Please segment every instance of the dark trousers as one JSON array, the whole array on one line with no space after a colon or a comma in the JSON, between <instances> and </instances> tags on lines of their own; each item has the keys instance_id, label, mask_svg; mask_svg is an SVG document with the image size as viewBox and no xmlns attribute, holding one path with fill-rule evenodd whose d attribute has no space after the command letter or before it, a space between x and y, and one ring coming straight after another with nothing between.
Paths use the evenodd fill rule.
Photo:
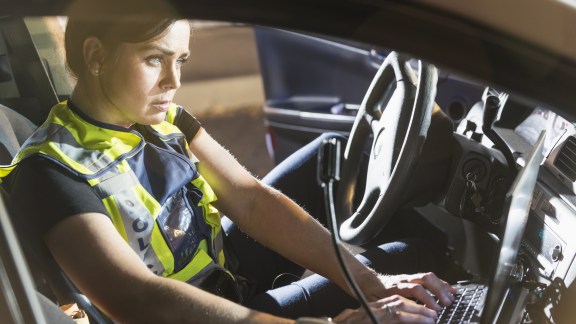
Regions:
<instances>
[{"instance_id":1,"label":"dark trousers","mask_svg":"<svg viewBox=\"0 0 576 324\"><path fill-rule=\"evenodd\" d=\"M253 294L242 304L253 309L289 318L295 318L303 316L335 316L344 309L360 307L355 299L347 294L336 285L320 275L314 274L301 279L304 269L254 241L243 233L228 218L223 218L223 226L229 244L239 260L237 274L247 279L252 284ZM325 134L292 155L280 164L265 177L262 181L281 191L302 206L312 215L320 220L325 219L324 203L322 189L316 180L317 151L323 139L335 134ZM427 249L427 244L419 240L402 240L372 248L356 258L380 273L390 274L413 273L435 270L436 255Z\"/></svg>"}]
</instances>

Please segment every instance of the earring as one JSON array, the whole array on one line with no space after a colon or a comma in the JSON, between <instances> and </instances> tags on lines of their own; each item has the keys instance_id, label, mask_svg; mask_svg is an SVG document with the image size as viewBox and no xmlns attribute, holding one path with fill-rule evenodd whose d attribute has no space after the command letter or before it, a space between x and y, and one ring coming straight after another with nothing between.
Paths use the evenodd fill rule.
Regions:
<instances>
[{"instance_id":1,"label":"earring","mask_svg":"<svg viewBox=\"0 0 576 324\"><path fill-rule=\"evenodd\" d=\"M96 76L98 76L100 73L100 68L98 64L94 64L96 65L92 68L91 67L92 73Z\"/></svg>"}]
</instances>

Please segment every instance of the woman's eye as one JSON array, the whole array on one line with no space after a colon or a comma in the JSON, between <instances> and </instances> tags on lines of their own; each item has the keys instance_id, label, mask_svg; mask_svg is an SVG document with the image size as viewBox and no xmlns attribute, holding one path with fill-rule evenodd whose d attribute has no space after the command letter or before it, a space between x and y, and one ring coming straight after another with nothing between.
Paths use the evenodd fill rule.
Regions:
<instances>
[{"instance_id":1,"label":"woman's eye","mask_svg":"<svg viewBox=\"0 0 576 324\"><path fill-rule=\"evenodd\" d=\"M161 61L162 61L161 57L157 56L153 56L146 58L147 63L153 65L158 65L162 63Z\"/></svg>"},{"instance_id":2,"label":"woman's eye","mask_svg":"<svg viewBox=\"0 0 576 324\"><path fill-rule=\"evenodd\" d=\"M177 64L181 66L182 65L183 65L188 62L188 58L182 58L177 60Z\"/></svg>"}]
</instances>

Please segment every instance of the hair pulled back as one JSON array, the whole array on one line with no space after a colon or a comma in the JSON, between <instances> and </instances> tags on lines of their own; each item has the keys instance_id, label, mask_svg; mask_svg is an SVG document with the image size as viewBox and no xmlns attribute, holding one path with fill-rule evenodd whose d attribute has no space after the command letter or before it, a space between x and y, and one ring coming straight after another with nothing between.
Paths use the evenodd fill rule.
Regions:
<instances>
[{"instance_id":1,"label":"hair pulled back","mask_svg":"<svg viewBox=\"0 0 576 324\"><path fill-rule=\"evenodd\" d=\"M163 18L151 19L153 18L131 19L113 19L99 20L76 18L69 18L66 28L65 35L65 45L66 58L68 69L77 77L83 76L87 68L83 55L83 45L85 40L89 37L95 37L99 39L107 50L112 54L118 47L122 43L137 43L152 40L164 34L178 19Z\"/></svg>"}]
</instances>

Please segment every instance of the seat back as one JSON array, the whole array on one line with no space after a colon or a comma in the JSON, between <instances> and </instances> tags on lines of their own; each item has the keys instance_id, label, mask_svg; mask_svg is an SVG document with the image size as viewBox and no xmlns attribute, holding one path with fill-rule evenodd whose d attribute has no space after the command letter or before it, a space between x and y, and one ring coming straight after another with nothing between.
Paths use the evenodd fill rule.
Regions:
<instances>
[{"instance_id":1,"label":"seat back","mask_svg":"<svg viewBox=\"0 0 576 324\"><path fill-rule=\"evenodd\" d=\"M31 269L36 282L37 287L43 294L48 296L52 295L57 301L64 304L71 303L77 303L80 308L85 310L89 317L91 323L111 323L111 321L96 308L74 285L63 272L55 261L50 253L45 246L37 246L33 244L34 240L19 239ZM38 127L29 120L15 111L5 106L0 105L0 164L6 165L10 163L20 147L33 132ZM26 235L26 231L21 228L16 228L16 231L22 239L22 235ZM16 227L21 222L13 222Z\"/></svg>"},{"instance_id":2,"label":"seat back","mask_svg":"<svg viewBox=\"0 0 576 324\"><path fill-rule=\"evenodd\" d=\"M39 302L35 295L32 279L24 258L10 219L5 207L3 190L0 187L0 274L0 316L0 322L7 323L41 323L45 321Z\"/></svg>"},{"instance_id":3,"label":"seat back","mask_svg":"<svg viewBox=\"0 0 576 324\"><path fill-rule=\"evenodd\" d=\"M11 109L3 105L0 105L0 164L4 165L9 164L23 142L30 136L37 126L29 120Z\"/></svg>"}]
</instances>

